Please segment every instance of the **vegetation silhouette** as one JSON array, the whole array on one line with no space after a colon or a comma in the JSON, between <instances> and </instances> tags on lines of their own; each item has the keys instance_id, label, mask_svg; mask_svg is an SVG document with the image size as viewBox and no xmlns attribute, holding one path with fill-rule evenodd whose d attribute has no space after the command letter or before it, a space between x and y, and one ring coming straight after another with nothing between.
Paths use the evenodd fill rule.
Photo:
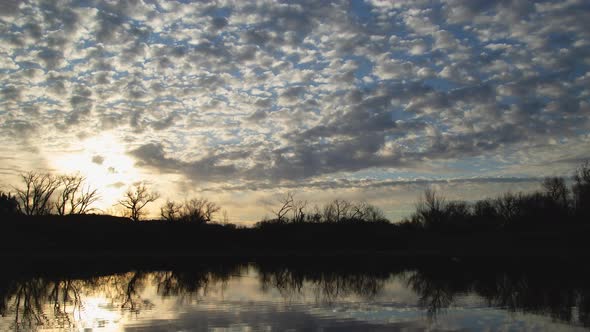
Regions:
<instances>
[{"instance_id":1,"label":"vegetation silhouette","mask_svg":"<svg viewBox=\"0 0 590 332\"><path fill-rule=\"evenodd\" d=\"M449 307L459 297L468 294L475 294L483 298L488 306L501 308L514 312L530 313L549 316L554 319L582 325L586 327L590 327L590 288L588 284L589 271L585 265L575 262L551 261L551 266L545 261L538 260L533 263L514 262L497 264L486 262L457 263L449 265L434 264L423 266L408 274L406 280L408 286L420 296L419 304L426 309L430 316L435 317Z\"/></svg>"},{"instance_id":2,"label":"vegetation silhouette","mask_svg":"<svg viewBox=\"0 0 590 332\"><path fill-rule=\"evenodd\" d=\"M11 206L16 203L17 212L24 215L34 216L54 214L62 215L85 214L94 210L90 206L97 201L99 197L97 190L91 188L86 182L86 178L77 174L56 176L48 173L27 172L20 176L23 183L23 187L14 187L16 194L13 196ZM15 211L6 211L11 214L15 214ZM7 199L11 198L9 193Z\"/></svg>"},{"instance_id":3,"label":"vegetation silhouette","mask_svg":"<svg viewBox=\"0 0 590 332\"><path fill-rule=\"evenodd\" d=\"M93 210L91 207L99 198L97 189L92 189L89 185L85 184L86 178L79 175L63 175L58 178L58 180L62 188L55 201L55 210L58 215L75 214L85 214Z\"/></svg>"},{"instance_id":4,"label":"vegetation silhouette","mask_svg":"<svg viewBox=\"0 0 590 332\"><path fill-rule=\"evenodd\" d=\"M191 198L193 199L188 199L183 203L177 203L173 201L167 200L165 204L160 209L163 220L170 222L188 222L200 224L208 223L213 221L214 217L221 209L216 203L212 202L205 198Z\"/></svg>"},{"instance_id":5,"label":"vegetation silhouette","mask_svg":"<svg viewBox=\"0 0 590 332\"><path fill-rule=\"evenodd\" d=\"M19 205L17 200L15 196L14 196L9 193L5 193L0 191L0 216L10 217L18 214L19 210Z\"/></svg>"},{"instance_id":6,"label":"vegetation silhouette","mask_svg":"<svg viewBox=\"0 0 590 332\"><path fill-rule=\"evenodd\" d=\"M565 178L556 177L546 177L542 183L542 190L530 193L506 193L494 199L485 199L471 203L460 201L447 202L444 198L433 190L427 189L416 207L416 211L410 218L404 219L400 224L406 228L442 232L496 231L501 230L523 230L558 229L568 227L572 224L587 225L589 220L590 194L590 162L585 162L574 173L571 189L567 187Z\"/></svg>"},{"instance_id":7,"label":"vegetation silhouette","mask_svg":"<svg viewBox=\"0 0 590 332\"><path fill-rule=\"evenodd\" d=\"M340 199L336 199L322 207L315 205L310 209L307 201L296 200L293 192L288 192L286 195L278 200L278 208L272 211L275 218L258 222L256 227L264 227L270 224L309 223L345 223L360 222L389 223L380 209L365 202L352 202Z\"/></svg>"},{"instance_id":8,"label":"vegetation silhouette","mask_svg":"<svg viewBox=\"0 0 590 332\"><path fill-rule=\"evenodd\" d=\"M17 330L25 329L29 330L37 327L67 329L77 328L76 321L84 307L83 296L100 294L106 297L114 308L118 308L123 312L138 314L145 310L153 308L153 303L141 296L147 284L153 284L161 297L176 296L181 299L190 300L206 294L207 285L225 282L233 275L238 275L243 266L239 264L216 265L193 265L190 269L169 271L123 270L112 270L106 269L104 273L64 269L49 269L42 272L34 272L23 276L22 271L12 270L0 278L0 315L13 317L12 329Z\"/></svg>"},{"instance_id":9,"label":"vegetation silhouette","mask_svg":"<svg viewBox=\"0 0 590 332\"><path fill-rule=\"evenodd\" d=\"M571 203L574 213L580 218L585 218L585 220L590 220L590 161L586 161L585 163L578 168L576 170L573 177L574 183L573 188L572 186L573 199Z\"/></svg>"},{"instance_id":10,"label":"vegetation silhouette","mask_svg":"<svg viewBox=\"0 0 590 332\"><path fill-rule=\"evenodd\" d=\"M345 264L341 261L332 261L328 264L322 260L292 260L288 261L264 261L255 265L263 293L272 290L277 290L286 301L291 302L303 297L305 291L311 291L315 302L319 304L332 304L342 298L352 295L368 300L375 298L384 289L385 283L392 274L400 273L399 266L392 266L388 264L378 267L370 264L366 265Z\"/></svg>"},{"instance_id":11,"label":"vegetation silhouette","mask_svg":"<svg viewBox=\"0 0 590 332\"><path fill-rule=\"evenodd\" d=\"M590 288L588 284L590 270L578 261L553 261L549 268L546 260L532 260L527 262L504 260L425 260L349 261L347 265L339 259L267 260L248 263L241 261L202 261L189 260L176 262L176 268L172 269L164 262L130 266L102 266L102 273L94 272L91 263L85 268L68 264L23 271L15 268L0 276L0 315L12 318L14 329L30 328L41 325L45 328L74 328L86 297L100 294L108 300L114 310L140 315L144 310L153 308L154 304L142 297L143 291L150 284L160 297L175 297L180 301L192 303L206 298L210 289L224 288L232 278L238 278L251 270L256 271L262 292L277 291L287 303L299 301L306 294L313 294L313 299L318 305L331 306L350 295L370 301L376 299L384 292L389 282L396 281L405 285L416 294L416 307L424 310L425 317L436 319L465 295L477 295L487 306L509 311L543 315L570 324L590 327Z\"/></svg>"},{"instance_id":12,"label":"vegetation silhouette","mask_svg":"<svg viewBox=\"0 0 590 332\"><path fill-rule=\"evenodd\" d=\"M322 206L313 205L298 199L290 192L278 201L273 218L261 221L251 228L218 222L220 206L206 198L193 197L180 204L169 200L160 207L161 220L143 220L145 207L160 197L142 182L129 189L119 204L126 208L126 217L89 214L99 193L85 184L85 179L79 175L57 176L30 172L22 175L23 186L16 188L16 194L0 193L0 211L4 220L1 227L6 239L0 243L0 255L125 255L134 257L156 255L225 255L252 256L338 254L450 255L454 256L477 255L491 256L530 255L588 255L590 246L587 239L590 234L590 163L586 162L576 169L569 187L565 178L549 177L542 182L539 191L530 193L506 193L498 197L473 202L449 201L434 190L427 189L417 203L415 213L398 223L388 221L380 209L368 203L336 199Z\"/></svg>"},{"instance_id":13,"label":"vegetation silhouette","mask_svg":"<svg viewBox=\"0 0 590 332\"><path fill-rule=\"evenodd\" d=\"M59 178L48 173L44 174L30 172L25 174L21 174L21 177L24 183L24 188L15 188L19 204L19 210L22 214L29 215L46 215L51 213L52 205L50 201L51 197L60 185Z\"/></svg>"},{"instance_id":14,"label":"vegetation silhouette","mask_svg":"<svg viewBox=\"0 0 590 332\"><path fill-rule=\"evenodd\" d=\"M138 222L144 213L144 209L146 205L155 201L159 198L159 193L151 192L147 186L143 183L139 183L130 188L129 188L125 194L123 199L118 201L118 204L128 210L127 216L133 221Z\"/></svg>"}]
</instances>

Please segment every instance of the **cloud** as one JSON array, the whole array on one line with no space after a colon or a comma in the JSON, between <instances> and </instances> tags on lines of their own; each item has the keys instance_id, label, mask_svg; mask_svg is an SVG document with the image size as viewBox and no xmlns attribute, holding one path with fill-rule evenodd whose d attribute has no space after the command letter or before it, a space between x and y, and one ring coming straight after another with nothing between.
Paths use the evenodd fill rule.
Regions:
<instances>
[{"instance_id":1,"label":"cloud","mask_svg":"<svg viewBox=\"0 0 590 332\"><path fill-rule=\"evenodd\" d=\"M152 122L150 125L156 130L164 130L170 127L174 124L174 120L175 120L177 116L175 113L171 113L171 114L166 117L166 118L156 121Z\"/></svg>"},{"instance_id":2,"label":"cloud","mask_svg":"<svg viewBox=\"0 0 590 332\"><path fill-rule=\"evenodd\" d=\"M366 189L405 187L413 186L426 187L442 184L447 185L454 185L458 184L467 185L472 184L476 185L483 184L487 185L492 184L539 184L544 178L534 177L474 177L472 178L458 178L436 179L420 178L404 180L380 180L370 179L352 180L344 178L331 180L306 182L305 183L293 182L282 183L278 188L276 184L264 183L254 183L242 185L225 185L214 187L205 187L200 190L205 192L210 191L219 192L271 190L281 190L285 191L294 190L308 190L313 189L322 190L355 189L367 190Z\"/></svg>"},{"instance_id":3,"label":"cloud","mask_svg":"<svg viewBox=\"0 0 590 332\"><path fill-rule=\"evenodd\" d=\"M129 153L139 160L140 165L144 165L154 167L163 170L180 168L180 162L165 157L164 147L160 144L153 143L149 143L136 148Z\"/></svg>"},{"instance_id":4,"label":"cloud","mask_svg":"<svg viewBox=\"0 0 590 332\"><path fill-rule=\"evenodd\" d=\"M115 182L117 183L113 183L109 185L109 187L113 187L119 189L125 186L126 184L122 182Z\"/></svg>"},{"instance_id":5,"label":"cloud","mask_svg":"<svg viewBox=\"0 0 590 332\"><path fill-rule=\"evenodd\" d=\"M105 157L98 155L96 155L92 157L91 161L96 164L101 165L102 165L105 159Z\"/></svg>"},{"instance_id":6,"label":"cloud","mask_svg":"<svg viewBox=\"0 0 590 332\"><path fill-rule=\"evenodd\" d=\"M223 161L230 160L240 156L234 156L230 153L213 155L209 155L195 161L187 162L167 157L165 153L164 148L161 144L153 143L148 143L137 148L137 149L130 151L131 155L138 159L138 165L155 168L162 172L175 172L179 171L194 179L204 181L218 181L232 177L237 171L233 165L229 164L224 164Z\"/></svg>"},{"instance_id":7,"label":"cloud","mask_svg":"<svg viewBox=\"0 0 590 332\"><path fill-rule=\"evenodd\" d=\"M20 89L13 85L8 85L10 86L5 86L0 92L3 98L3 99L11 101L18 101L22 98L22 93Z\"/></svg>"},{"instance_id":8,"label":"cloud","mask_svg":"<svg viewBox=\"0 0 590 332\"><path fill-rule=\"evenodd\" d=\"M228 25L228 19L224 17L213 17L211 21L211 27L215 30L219 30L223 28Z\"/></svg>"},{"instance_id":9,"label":"cloud","mask_svg":"<svg viewBox=\"0 0 590 332\"><path fill-rule=\"evenodd\" d=\"M450 164L477 170L482 159L490 162L487 175L498 176L545 160L548 173L554 160L563 160L562 150L581 151L588 145L589 113L590 30L585 22L590 6L583 1L372 1L356 6L347 1L242 2L204 3L86 2L54 2L3 3L0 18L1 135L27 137L26 143L44 151L67 146L69 137L116 130L138 167L157 173L181 174L187 180L228 186L319 183L370 172L412 173L441 172L443 177L454 178L454 172L436 167ZM514 171L514 176L537 176Z\"/></svg>"}]
</instances>

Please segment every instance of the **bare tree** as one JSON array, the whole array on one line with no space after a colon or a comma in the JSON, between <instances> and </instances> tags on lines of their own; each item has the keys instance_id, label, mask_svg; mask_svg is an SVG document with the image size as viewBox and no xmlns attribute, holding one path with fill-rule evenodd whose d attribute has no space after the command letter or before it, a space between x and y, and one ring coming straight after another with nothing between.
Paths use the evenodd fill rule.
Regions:
<instances>
[{"instance_id":1,"label":"bare tree","mask_svg":"<svg viewBox=\"0 0 590 332\"><path fill-rule=\"evenodd\" d=\"M19 211L26 215L45 215L51 213L52 207L50 200L53 194L60 187L60 179L48 173L37 173L32 171L20 175L24 183L24 188L14 188L16 192L16 197L19 204Z\"/></svg>"},{"instance_id":2,"label":"bare tree","mask_svg":"<svg viewBox=\"0 0 590 332\"><path fill-rule=\"evenodd\" d=\"M325 205L323 209L323 221L328 222L348 222L352 221L367 222L378 222L387 220L383 212L378 208L365 202L351 202L346 200L338 199Z\"/></svg>"},{"instance_id":3,"label":"bare tree","mask_svg":"<svg viewBox=\"0 0 590 332\"><path fill-rule=\"evenodd\" d=\"M350 213L352 209L352 204L348 201L340 199L337 199L329 203L324 206L323 212L324 222L339 222L349 218L350 217Z\"/></svg>"},{"instance_id":4,"label":"bare tree","mask_svg":"<svg viewBox=\"0 0 590 332\"><path fill-rule=\"evenodd\" d=\"M84 214L91 210L90 205L97 201L99 198L97 190L92 188L88 185L85 184L86 178L80 175L65 175L59 177L61 190L55 203L56 210L59 215L74 214Z\"/></svg>"},{"instance_id":5,"label":"bare tree","mask_svg":"<svg viewBox=\"0 0 590 332\"><path fill-rule=\"evenodd\" d=\"M333 222L337 221L336 213L336 209L334 205L335 204L330 203L325 205L324 206L322 212L322 218L324 222Z\"/></svg>"},{"instance_id":6,"label":"bare tree","mask_svg":"<svg viewBox=\"0 0 590 332\"><path fill-rule=\"evenodd\" d=\"M284 197L279 200L280 205L282 206L277 210L272 212L276 215L276 218L277 222L283 222L285 217L289 211L293 209L294 198L293 197L293 193L289 192L284 196Z\"/></svg>"},{"instance_id":7,"label":"bare tree","mask_svg":"<svg viewBox=\"0 0 590 332\"><path fill-rule=\"evenodd\" d=\"M351 206L351 211L349 216L351 220L364 220L365 216L365 215L368 211L367 210L369 206L370 205L365 202L359 202L361 203L353 204Z\"/></svg>"},{"instance_id":8,"label":"bare tree","mask_svg":"<svg viewBox=\"0 0 590 332\"><path fill-rule=\"evenodd\" d=\"M143 209L144 209L146 205L157 200L159 198L159 194L150 191L145 184L139 183L125 193L124 199L119 201L118 204L129 210L129 217L134 221L138 222L144 213Z\"/></svg>"},{"instance_id":9,"label":"bare tree","mask_svg":"<svg viewBox=\"0 0 590 332\"><path fill-rule=\"evenodd\" d=\"M305 217L306 215L305 210L307 206L307 201L296 201L294 200L292 205L293 205L292 209L293 215L293 222L299 223L305 221Z\"/></svg>"},{"instance_id":10,"label":"bare tree","mask_svg":"<svg viewBox=\"0 0 590 332\"><path fill-rule=\"evenodd\" d=\"M545 195L560 206L566 208L568 205L568 199L569 191L566 185L564 178L558 177L548 177L544 179L543 184L542 183L545 193Z\"/></svg>"},{"instance_id":11,"label":"bare tree","mask_svg":"<svg viewBox=\"0 0 590 332\"><path fill-rule=\"evenodd\" d=\"M519 206L520 196L507 192L503 196L499 197L494 200L494 205L496 212L501 219L505 224L511 221L517 217L519 213Z\"/></svg>"},{"instance_id":12,"label":"bare tree","mask_svg":"<svg viewBox=\"0 0 590 332\"><path fill-rule=\"evenodd\" d=\"M364 202L359 202L361 203L352 204L351 209L352 211L349 218L354 221L373 222L383 222L388 220L382 210L375 206Z\"/></svg>"},{"instance_id":13,"label":"bare tree","mask_svg":"<svg viewBox=\"0 0 590 332\"><path fill-rule=\"evenodd\" d=\"M59 177L60 182L60 186L63 187L61 191L58 195L57 199L54 205L56 209L57 214L61 215L65 215L68 204L78 190L82 182L82 178L72 175L65 175Z\"/></svg>"},{"instance_id":14,"label":"bare tree","mask_svg":"<svg viewBox=\"0 0 590 332\"><path fill-rule=\"evenodd\" d=\"M314 205L310 212L307 214L306 219L309 222L318 223L322 221L322 214L319 206L318 205Z\"/></svg>"},{"instance_id":15,"label":"bare tree","mask_svg":"<svg viewBox=\"0 0 590 332\"><path fill-rule=\"evenodd\" d=\"M351 208L351 203L348 201L344 200L340 200L336 199L338 200L334 200L332 204L335 206L336 217L336 221L339 222L349 217L349 212Z\"/></svg>"},{"instance_id":16,"label":"bare tree","mask_svg":"<svg viewBox=\"0 0 590 332\"><path fill-rule=\"evenodd\" d=\"M434 189L426 189L424 193L423 199L422 203L423 202L428 210L438 212L443 210L445 203L445 199L439 196Z\"/></svg>"},{"instance_id":17,"label":"bare tree","mask_svg":"<svg viewBox=\"0 0 590 332\"><path fill-rule=\"evenodd\" d=\"M179 220L180 216L180 213L183 207L182 204L179 204L173 201L167 200L165 204L161 208L160 210L162 218L167 221L175 221Z\"/></svg>"},{"instance_id":18,"label":"bare tree","mask_svg":"<svg viewBox=\"0 0 590 332\"><path fill-rule=\"evenodd\" d=\"M444 216L444 212L446 203L444 198L439 196L434 189L427 188L424 192L416 206L415 218L421 223L427 227L436 226L440 224L443 220Z\"/></svg>"},{"instance_id":19,"label":"bare tree","mask_svg":"<svg viewBox=\"0 0 590 332\"><path fill-rule=\"evenodd\" d=\"M208 200L204 198L195 198L186 201L182 209L181 215L181 219L185 221L193 222L198 223L206 223L212 221L214 214L218 212L220 208L217 204Z\"/></svg>"},{"instance_id":20,"label":"bare tree","mask_svg":"<svg viewBox=\"0 0 590 332\"><path fill-rule=\"evenodd\" d=\"M84 185L86 186L82 186L75 201L75 205L70 205L74 208L72 211L77 214L84 214L95 209L89 207L100 198L97 189L93 189L88 185Z\"/></svg>"},{"instance_id":21,"label":"bare tree","mask_svg":"<svg viewBox=\"0 0 590 332\"><path fill-rule=\"evenodd\" d=\"M204 206L204 211L203 215L205 216L205 222L209 222L213 221L213 217L220 209L220 208L216 203L212 202L207 202Z\"/></svg>"},{"instance_id":22,"label":"bare tree","mask_svg":"<svg viewBox=\"0 0 590 332\"><path fill-rule=\"evenodd\" d=\"M572 189L574 196L574 207L577 212L578 213L584 216L590 215L590 161L586 161L576 170L573 177L574 183Z\"/></svg>"}]
</instances>

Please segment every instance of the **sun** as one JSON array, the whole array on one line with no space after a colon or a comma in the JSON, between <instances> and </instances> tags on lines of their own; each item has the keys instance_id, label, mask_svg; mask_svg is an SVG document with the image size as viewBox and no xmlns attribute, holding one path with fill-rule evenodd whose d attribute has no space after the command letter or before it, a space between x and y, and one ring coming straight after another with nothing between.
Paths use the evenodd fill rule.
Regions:
<instances>
[{"instance_id":1,"label":"sun","mask_svg":"<svg viewBox=\"0 0 590 332\"><path fill-rule=\"evenodd\" d=\"M61 174L69 174L78 173L86 178L87 184L94 188L98 189L101 199L96 203L96 207L103 210L112 207L117 200L120 199L124 191L133 183L141 180L139 172L135 166L134 160L126 154L125 147L112 133L104 133L80 141L72 144L68 152L58 153L50 157L54 169Z\"/></svg>"}]
</instances>

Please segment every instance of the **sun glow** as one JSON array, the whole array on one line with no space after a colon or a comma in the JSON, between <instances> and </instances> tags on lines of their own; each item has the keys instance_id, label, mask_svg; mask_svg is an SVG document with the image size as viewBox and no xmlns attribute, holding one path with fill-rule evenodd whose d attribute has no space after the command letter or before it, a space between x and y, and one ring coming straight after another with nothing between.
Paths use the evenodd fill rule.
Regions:
<instances>
[{"instance_id":1,"label":"sun glow","mask_svg":"<svg viewBox=\"0 0 590 332\"><path fill-rule=\"evenodd\" d=\"M77 143L72 144L70 151L63 153L58 153L49 157L53 162L53 166L58 172L67 174L78 173L86 177L87 183L93 188L98 189L101 199L95 204L98 209L104 210L111 208L130 184L140 180L140 175L138 171L134 166L134 160L126 154L124 145L113 135L109 133L105 133L100 135L85 139Z\"/></svg>"}]
</instances>

